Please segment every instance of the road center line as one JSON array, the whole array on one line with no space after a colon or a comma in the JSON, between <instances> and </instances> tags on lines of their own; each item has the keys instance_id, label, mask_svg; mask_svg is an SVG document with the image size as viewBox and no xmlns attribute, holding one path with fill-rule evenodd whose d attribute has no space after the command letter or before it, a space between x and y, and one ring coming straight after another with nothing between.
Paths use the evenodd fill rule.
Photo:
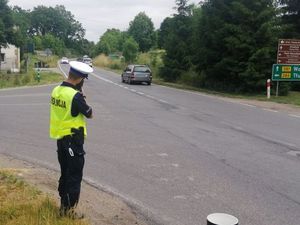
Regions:
<instances>
[{"instance_id":1,"label":"road center line","mask_svg":"<svg viewBox=\"0 0 300 225\"><path fill-rule=\"evenodd\" d=\"M92 73L90 74L94 76L94 77L103 81L114 85L124 89L136 94L147 97L148 98L162 103L169 104L168 102L162 99L160 99L150 95L144 93L136 90L132 88L127 87L121 84L116 83L108 79L101 77L94 73Z\"/></svg>"}]
</instances>

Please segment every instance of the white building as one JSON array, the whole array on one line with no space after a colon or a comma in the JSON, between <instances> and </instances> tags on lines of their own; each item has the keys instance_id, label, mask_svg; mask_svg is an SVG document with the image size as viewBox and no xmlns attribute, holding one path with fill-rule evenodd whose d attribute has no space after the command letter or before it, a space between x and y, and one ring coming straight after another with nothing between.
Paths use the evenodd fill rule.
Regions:
<instances>
[{"instance_id":1,"label":"white building","mask_svg":"<svg viewBox=\"0 0 300 225\"><path fill-rule=\"evenodd\" d=\"M0 59L1 63L1 70L4 71L19 72L20 70L20 49L16 47L13 45L8 45L7 48L1 48L1 55Z\"/></svg>"}]
</instances>

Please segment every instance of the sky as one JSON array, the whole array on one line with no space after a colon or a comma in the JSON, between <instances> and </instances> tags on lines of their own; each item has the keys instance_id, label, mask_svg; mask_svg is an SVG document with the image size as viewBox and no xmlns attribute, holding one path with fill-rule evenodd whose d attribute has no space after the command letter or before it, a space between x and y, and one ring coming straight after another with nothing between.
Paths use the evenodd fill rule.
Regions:
<instances>
[{"instance_id":1,"label":"sky","mask_svg":"<svg viewBox=\"0 0 300 225\"><path fill-rule=\"evenodd\" d=\"M64 5L67 11L70 11L74 16L76 20L80 22L86 31L85 38L96 43L98 42L100 37L107 29L114 28L124 31L128 29L130 23L139 12L145 12L147 16L151 18L155 28L158 29L161 23L165 18L170 16L175 13L174 6L175 8L175 0L8 0L8 5L11 6L17 5L23 9L27 9L31 10L35 7L41 5L48 6ZM200 0L189 0L189 3L196 3Z\"/></svg>"}]
</instances>

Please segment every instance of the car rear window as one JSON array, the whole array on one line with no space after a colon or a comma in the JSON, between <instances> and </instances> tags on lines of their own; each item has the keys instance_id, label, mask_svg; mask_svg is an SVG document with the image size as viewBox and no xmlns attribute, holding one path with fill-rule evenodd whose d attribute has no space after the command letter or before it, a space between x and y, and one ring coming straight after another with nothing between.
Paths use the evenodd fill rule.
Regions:
<instances>
[{"instance_id":1,"label":"car rear window","mask_svg":"<svg viewBox=\"0 0 300 225\"><path fill-rule=\"evenodd\" d=\"M141 66L137 66L134 68L134 72L150 72L150 68L149 67Z\"/></svg>"}]
</instances>

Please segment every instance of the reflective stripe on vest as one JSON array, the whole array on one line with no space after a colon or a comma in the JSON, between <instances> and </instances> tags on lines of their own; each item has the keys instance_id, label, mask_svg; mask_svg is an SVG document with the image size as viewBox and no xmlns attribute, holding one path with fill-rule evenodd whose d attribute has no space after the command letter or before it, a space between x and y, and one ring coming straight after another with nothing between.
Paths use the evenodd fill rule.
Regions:
<instances>
[{"instance_id":1,"label":"reflective stripe on vest","mask_svg":"<svg viewBox=\"0 0 300 225\"><path fill-rule=\"evenodd\" d=\"M87 136L85 118L83 114L79 113L78 116L74 117L71 114L72 101L75 95L78 91L77 91L70 87L58 86L53 89L51 97L50 116L50 138L56 139L60 139L68 135L72 135L71 128L75 128L84 127L84 135Z\"/></svg>"}]
</instances>

